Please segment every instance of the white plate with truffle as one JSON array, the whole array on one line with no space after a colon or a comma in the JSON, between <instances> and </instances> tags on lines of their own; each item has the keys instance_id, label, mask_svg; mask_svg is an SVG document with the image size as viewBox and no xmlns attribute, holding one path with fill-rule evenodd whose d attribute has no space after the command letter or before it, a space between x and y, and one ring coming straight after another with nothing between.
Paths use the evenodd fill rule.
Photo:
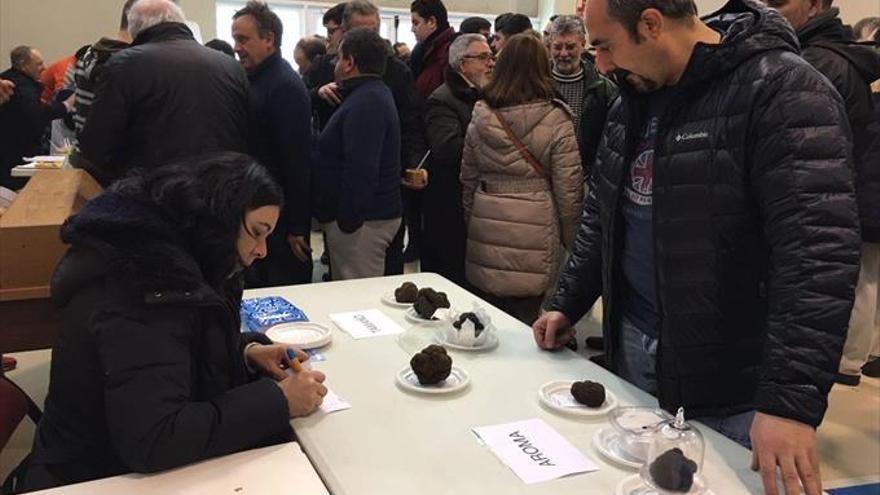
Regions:
<instances>
[{"instance_id":1,"label":"white plate with truffle","mask_svg":"<svg viewBox=\"0 0 880 495\"><path fill-rule=\"evenodd\" d=\"M596 451L606 458L624 467L637 470L641 467L644 461L636 458L628 453L625 447L623 439L618 431L611 427L605 427L597 431L592 438L592 443Z\"/></svg>"},{"instance_id":2,"label":"white plate with truffle","mask_svg":"<svg viewBox=\"0 0 880 495\"><path fill-rule=\"evenodd\" d=\"M592 417L605 415L617 406L617 398L611 391L605 388L605 399L602 404L597 407L590 407L577 401L572 395L570 389L575 380L566 380L562 381L554 381L548 382L541 386L538 392L538 396L541 403L552 411L567 415L586 417Z\"/></svg>"},{"instance_id":3,"label":"white plate with truffle","mask_svg":"<svg viewBox=\"0 0 880 495\"><path fill-rule=\"evenodd\" d=\"M456 366L452 366L449 377L437 384L431 385L422 385L419 381L417 376L409 365L397 373L397 383L404 389L418 393L431 394L447 394L456 392L461 390L468 386L470 378L467 372Z\"/></svg>"},{"instance_id":4,"label":"white plate with truffle","mask_svg":"<svg viewBox=\"0 0 880 495\"><path fill-rule=\"evenodd\" d=\"M286 323L273 326L266 331L266 335L274 342L294 346L301 349L311 349L323 347L330 343L332 339L332 334L330 329L320 324L309 322L297 322L293 323Z\"/></svg>"},{"instance_id":5,"label":"white plate with truffle","mask_svg":"<svg viewBox=\"0 0 880 495\"><path fill-rule=\"evenodd\" d=\"M444 308L438 308L433 319L428 319L422 318L416 311L414 307L409 307L404 314L405 319L411 323L429 326L438 326L443 324L443 318Z\"/></svg>"},{"instance_id":6,"label":"white plate with truffle","mask_svg":"<svg viewBox=\"0 0 880 495\"><path fill-rule=\"evenodd\" d=\"M665 491L661 492L648 486L638 473L623 479L617 486L616 491L616 495L662 495L670 492ZM705 479L698 475L694 479L694 484L691 490L687 492L676 492L685 495L714 495L714 492L706 487Z\"/></svg>"},{"instance_id":7,"label":"white plate with truffle","mask_svg":"<svg viewBox=\"0 0 880 495\"><path fill-rule=\"evenodd\" d=\"M488 334L486 340L480 344L472 346L455 343L450 340L450 334L446 332L438 332L435 336L435 341L443 346L454 350L474 352L486 351L491 350L498 346L500 341L495 333Z\"/></svg>"},{"instance_id":8,"label":"white plate with truffle","mask_svg":"<svg viewBox=\"0 0 880 495\"><path fill-rule=\"evenodd\" d=\"M404 309L412 307L413 303L402 302L398 302L396 299L394 290L382 294L381 301L385 304L394 307Z\"/></svg>"}]
</instances>

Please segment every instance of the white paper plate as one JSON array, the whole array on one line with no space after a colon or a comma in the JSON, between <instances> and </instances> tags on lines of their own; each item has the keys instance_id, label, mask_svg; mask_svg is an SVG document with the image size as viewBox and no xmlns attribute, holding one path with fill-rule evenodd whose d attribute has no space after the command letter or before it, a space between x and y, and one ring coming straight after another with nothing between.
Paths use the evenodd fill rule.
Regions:
<instances>
[{"instance_id":1,"label":"white paper plate","mask_svg":"<svg viewBox=\"0 0 880 495\"><path fill-rule=\"evenodd\" d=\"M424 385L420 384L416 375L409 365L397 373L397 383L403 388L407 390L419 393L432 394L444 394L453 393L463 389L468 386L470 379L469 375L462 369L456 366L452 366L451 372L447 379L440 383L435 385Z\"/></svg>"},{"instance_id":2,"label":"white paper plate","mask_svg":"<svg viewBox=\"0 0 880 495\"><path fill-rule=\"evenodd\" d=\"M385 304L393 307L402 308L408 308L412 307L413 303L404 303L396 301L395 295L393 290L383 294L381 297L381 301Z\"/></svg>"},{"instance_id":3,"label":"white paper plate","mask_svg":"<svg viewBox=\"0 0 880 495\"><path fill-rule=\"evenodd\" d=\"M448 335L444 332L438 332L435 336L435 341L445 347L456 350L474 352L487 351L493 349L499 345L499 338L495 332L490 333L482 345L474 346L470 346L453 343L447 341Z\"/></svg>"},{"instance_id":4,"label":"white paper plate","mask_svg":"<svg viewBox=\"0 0 880 495\"><path fill-rule=\"evenodd\" d=\"M623 447L619 432L611 427L605 427L596 432L593 437L592 443L596 451L609 460L621 466L633 469L638 469L644 464L642 462L627 453Z\"/></svg>"},{"instance_id":5,"label":"white paper plate","mask_svg":"<svg viewBox=\"0 0 880 495\"><path fill-rule=\"evenodd\" d=\"M412 323L420 325L433 326L438 326L442 324L443 320L439 318L436 318L432 320L428 320L423 318L416 312L414 307L411 306L405 311L404 316L406 320Z\"/></svg>"},{"instance_id":6,"label":"white paper plate","mask_svg":"<svg viewBox=\"0 0 880 495\"><path fill-rule=\"evenodd\" d=\"M330 343L332 339L332 334L330 329L320 324L309 322L298 322L281 324L271 327L266 331L266 335L275 342L289 345L304 349L310 349L322 347Z\"/></svg>"},{"instance_id":7,"label":"white paper plate","mask_svg":"<svg viewBox=\"0 0 880 495\"><path fill-rule=\"evenodd\" d=\"M617 406L617 400L615 395L607 388L605 389L606 399L602 406L598 408L591 408L575 402L570 393L571 385L575 382L572 380L565 381L554 381L548 382L541 386L538 392L539 400L547 407L553 411L563 414L585 417L591 417L605 415Z\"/></svg>"},{"instance_id":8,"label":"white paper plate","mask_svg":"<svg viewBox=\"0 0 880 495\"><path fill-rule=\"evenodd\" d=\"M665 495L669 492L655 490L646 484L641 478L640 474L636 474L623 479L617 486L616 491L616 495ZM691 490L685 494L675 494L678 495L714 495L714 492L706 487L706 481L698 474L694 479L694 484Z\"/></svg>"}]
</instances>

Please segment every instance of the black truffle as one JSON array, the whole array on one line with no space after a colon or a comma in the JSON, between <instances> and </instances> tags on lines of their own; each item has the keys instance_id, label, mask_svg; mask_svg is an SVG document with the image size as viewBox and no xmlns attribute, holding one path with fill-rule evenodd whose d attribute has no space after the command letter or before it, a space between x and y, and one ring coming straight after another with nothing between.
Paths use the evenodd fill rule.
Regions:
<instances>
[{"instance_id":1,"label":"black truffle","mask_svg":"<svg viewBox=\"0 0 880 495\"><path fill-rule=\"evenodd\" d=\"M416 285L410 282L404 282L400 287L396 289L394 293L395 300L400 303L414 303L418 294L418 289Z\"/></svg>"},{"instance_id":2,"label":"black truffle","mask_svg":"<svg viewBox=\"0 0 880 495\"><path fill-rule=\"evenodd\" d=\"M696 462L686 457L681 450L677 448L673 448L663 453L654 460L649 467L649 471L656 485L661 489L676 492L688 492L692 487L697 467Z\"/></svg>"},{"instance_id":3,"label":"black truffle","mask_svg":"<svg viewBox=\"0 0 880 495\"><path fill-rule=\"evenodd\" d=\"M587 380L573 383L570 390L573 397L580 403L592 408L596 408L600 407L604 404L606 395L604 386L599 383Z\"/></svg>"},{"instance_id":4,"label":"black truffle","mask_svg":"<svg viewBox=\"0 0 880 495\"><path fill-rule=\"evenodd\" d=\"M436 291L430 288L425 288L418 291L414 304L414 308L418 315L425 319L432 319L435 311L439 308L449 308L450 304L445 293Z\"/></svg>"},{"instance_id":5,"label":"black truffle","mask_svg":"<svg viewBox=\"0 0 880 495\"><path fill-rule=\"evenodd\" d=\"M446 349L438 345L429 345L411 358L410 365L413 371L422 385L435 385L445 380L451 374L452 361L451 357L447 354Z\"/></svg>"},{"instance_id":6,"label":"black truffle","mask_svg":"<svg viewBox=\"0 0 880 495\"><path fill-rule=\"evenodd\" d=\"M476 314L472 312L466 312L461 314L453 324L453 327L458 330L460 330L465 321L470 320L474 324L475 330L475 337L479 337L479 336L485 328L484 324L480 321Z\"/></svg>"}]
</instances>

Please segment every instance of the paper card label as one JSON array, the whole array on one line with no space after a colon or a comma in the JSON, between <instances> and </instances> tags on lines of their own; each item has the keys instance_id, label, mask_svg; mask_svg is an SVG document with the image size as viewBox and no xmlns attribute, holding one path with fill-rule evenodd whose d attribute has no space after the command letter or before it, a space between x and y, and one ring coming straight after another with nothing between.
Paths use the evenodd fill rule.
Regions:
<instances>
[{"instance_id":1,"label":"paper card label","mask_svg":"<svg viewBox=\"0 0 880 495\"><path fill-rule=\"evenodd\" d=\"M331 413L352 408L351 404L344 400L331 390L328 389L328 391L321 404L320 409L326 413Z\"/></svg>"},{"instance_id":2,"label":"paper card label","mask_svg":"<svg viewBox=\"0 0 880 495\"><path fill-rule=\"evenodd\" d=\"M598 466L587 458L563 437L545 422L539 418L498 425L473 428L474 433L481 438L490 449L526 484L531 484L555 479L573 474L599 470Z\"/></svg>"},{"instance_id":3,"label":"paper card label","mask_svg":"<svg viewBox=\"0 0 880 495\"><path fill-rule=\"evenodd\" d=\"M550 400L556 405L560 407L571 408L581 408L586 407L580 403L572 396L570 392L566 390L557 391L557 392L550 395Z\"/></svg>"},{"instance_id":4,"label":"paper card label","mask_svg":"<svg viewBox=\"0 0 880 495\"><path fill-rule=\"evenodd\" d=\"M404 332L403 328L398 325L380 310L376 309L368 309L368 310L331 314L330 319L342 330L355 339L366 338L397 334Z\"/></svg>"}]
</instances>

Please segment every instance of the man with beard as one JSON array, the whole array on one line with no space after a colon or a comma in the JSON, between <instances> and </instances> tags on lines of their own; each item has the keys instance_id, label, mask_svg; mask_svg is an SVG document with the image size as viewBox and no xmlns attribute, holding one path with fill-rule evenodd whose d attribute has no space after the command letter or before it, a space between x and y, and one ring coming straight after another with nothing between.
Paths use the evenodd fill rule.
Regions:
<instances>
[{"instance_id":1,"label":"man with beard","mask_svg":"<svg viewBox=\"0 0 880 495\"><path fill-rule=\"evenodd\" d=\"M428 142L432 152L428 167L430 178L425 192L423 209L424 229L421 257L421 271L437 272L460 286L467 286L464 269L466 234L462 204L462 186L459 178L465 137L475 103L481 96L481 91L489 82L494 64L494 57L485 37L479 34L463 34L456 38L449 48L449 59L444 83L428 97L425 123Z\"/></svg>"},{"instance_id":2,"label":"man with beard","mask_svg":"<svg viewBox=\"0 0 880 495\"><path fill-rule=\"evenodd\" d=\"M583 22L578 16L562 15L555 18L549 29L549 46L552 59L552 76L557 90L571 109L574 120L575 130L581 150L586 176L592 165L604 127L608 109L617 97L617 88L610 80L602 76L597 72L593 63L585 54L586 33Z\"/></svg>"},{"instance_id":3,"label":"man with beard","mask_svg":"<svg viewBox=\"0 0 880 495\"><path fill-rule=\"evenodd\" d=\"M760 471L766 494L778 495L776 468L780 467L786 495L800 494L799 479L807 495L822 493L815 428L821 423L839 362L859 266L859 238L849 131L842 99L826 79L798 55L799 44L788 22L777 12L753 1L731 0L720 12L700 20L693 0L590 0L587 6L587 27L600 71L618 73L622 97L611 111L592 174L581 229L548 311L532 327L539 347L552 350L571 338L570 329L602 295L604 306L603 334L609 366L623 378L658 397L660 406L671 412L683 407L688 416L753 449L753 468Z\"/></svg>"}]
</instances>

